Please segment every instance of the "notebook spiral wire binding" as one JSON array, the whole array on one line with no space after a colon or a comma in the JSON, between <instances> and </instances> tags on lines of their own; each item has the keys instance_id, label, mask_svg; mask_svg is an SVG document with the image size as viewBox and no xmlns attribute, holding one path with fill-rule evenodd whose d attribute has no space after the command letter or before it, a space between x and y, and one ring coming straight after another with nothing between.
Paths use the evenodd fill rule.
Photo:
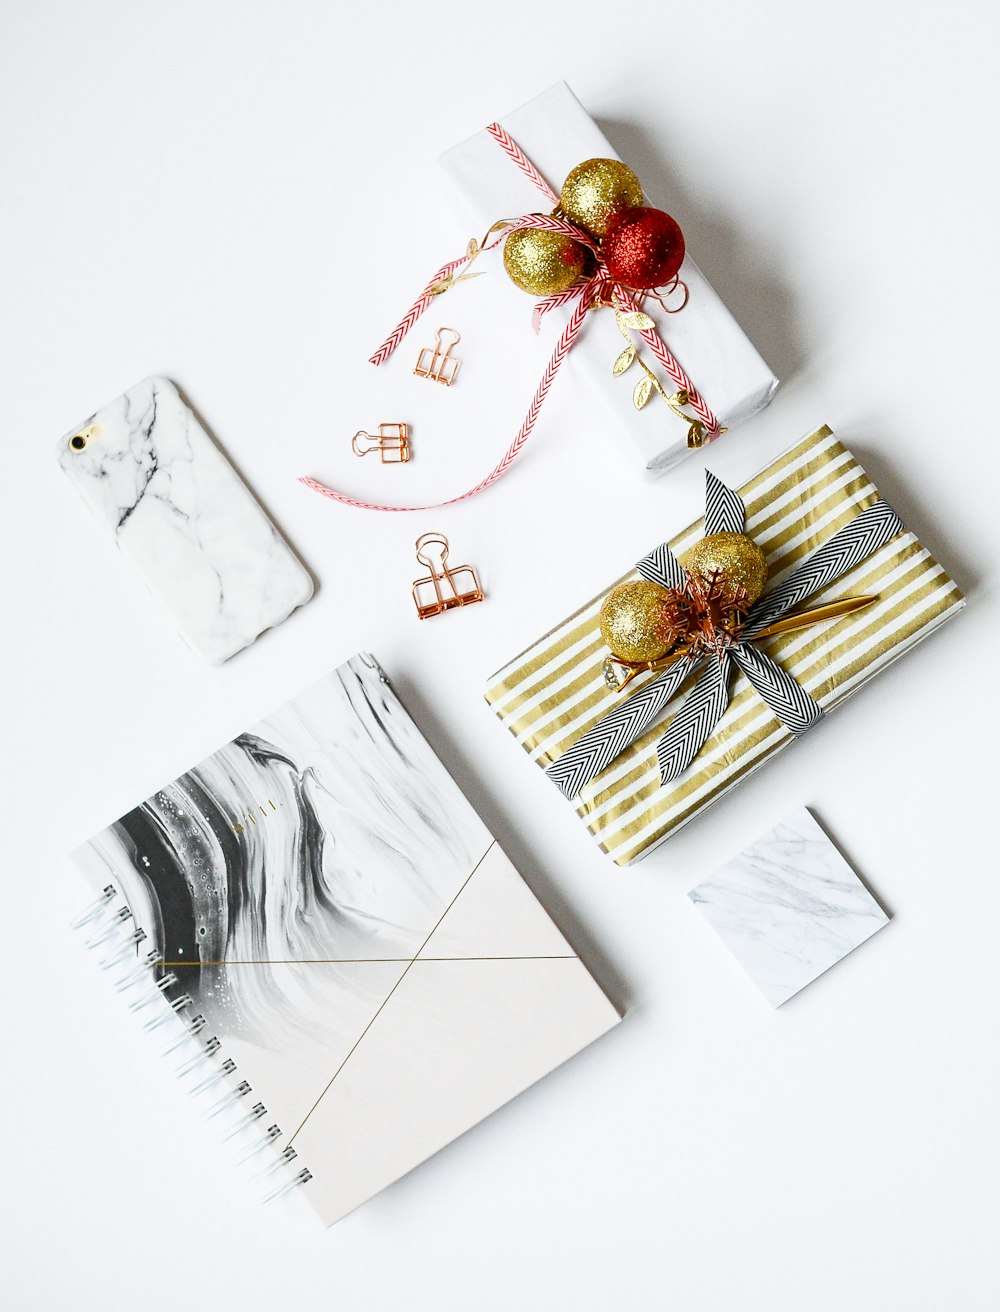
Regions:
<instances>
[{"instance_id":1,"label":"notebook spiral wire binding","mask_svg":"<svg viewBox=\"0 0 1000 1312\"><path fill-rule=\"evenodd\" d=\"M226 1081L225 1094L209 1105L206 1114L209 1119L237 1109L253 1090L248 1081L228 1082L238 1069L235 1060L221 1056L222 1041L215 1035L201 1039L208 1022L202 1013L187 1014L195 1002L188 992L170 993L181 984L176 973L165 968L162 955L154 949L138 956L147 935L135 922L130 906L121 901L116 885L108 884L71 924L71 928L86 932L85 945L90 950L111 945L110 951L98 960L103 971L125 970L113 981L116 992L126 995L145 981L149 986L127 1003L130 1011L138 1014L151 1004L157 1004L155 1014L142 1025L149 1032L175 1019L182 1028L163 1051L164 1058L195 1041L199 1050L174 1070L178 1079L185 1080L197 1073L196 1082L186 1090L194 1098ZM261 1202L272 1202L313 1178L305 1166L288 1176L287 1169L299 1159L295 1148L289 1144L250 1177L252 1183L266 1182L269 1187L275 1174L285 1171L287 1176L265 1194ZM242 1137L268 1116L264 1102L254 1102L221 1137L224 1143ZM271 1123L259 1138L237 1158L237 1165L247 1164L275 1145L282 1135L281 1127Z\"/></svg>"}]
</instances>

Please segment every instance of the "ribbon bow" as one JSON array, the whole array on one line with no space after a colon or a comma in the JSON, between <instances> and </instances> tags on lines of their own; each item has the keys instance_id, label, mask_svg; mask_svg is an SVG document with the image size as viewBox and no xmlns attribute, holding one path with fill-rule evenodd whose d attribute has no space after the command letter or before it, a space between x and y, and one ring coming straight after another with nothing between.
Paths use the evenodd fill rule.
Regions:
<instances>
[{"instance_id":1,"label":"ribbon bow","mask_svg":"<svg viewBox=\"0 0 1000 1312\"><path fill-rule=\"evenodd\" d=\"M385 511L427 510L461 502L488 488L502 476L531 435L552 382L583 326L588 310L610 304L629 317L677 389L672 410L686 405L698 418L679 412L689 423L689 435L697 434L697 445L714 440L725 431L683 368L668 348L651 317L643 312L631 291L612 279L602 259L599 245L581 229L556 215L531 214L493 224L481 243L473 239L463 255L439 267L405 315L369 359L376 368L387 359L434 300L461 281L478 275L468 272L468 266L482 253L493 249L518 229L533 228L565 234L589 249L594 262L595 274L581 279L566 291L545 297L534 306L533 321L536 330L547 311L573 300L577 301L552 354L518 434L495 468L470 490L439 503L422 506L393 506L353 498L306 476L298 480L307 487L342 504L358 508ZM558 205L558 197L547 181L500 124L492 122L486 130L549 203Z\"/></svg>"},{"instance_id":2,"label":"ribbon bow","mask_svg":"<svg viewBox=\"0 0 1000 1312\"><path fill-rule=\"evenodd\" d=\"M702 671L656 746L661 780L665 784L683 773L699 753L728 706L730 677L735 664L779 719L795 735L803 734L823 717L822 707L785 670L753 644L756 636L792 608L835 581L902 531L902 522L885 500L879 500L856 516L793 570L779 586L761 596L751 609L739 637L721 653L692 660L683 656L600 720L545 771L565 795L572 799L648 729L692 673ZM740 496L706 470L706 534L744 531L745 510ZM642 577L672 589L683 586L686 573L665 542L635 566Z\"/></svg>"}]
</instances>

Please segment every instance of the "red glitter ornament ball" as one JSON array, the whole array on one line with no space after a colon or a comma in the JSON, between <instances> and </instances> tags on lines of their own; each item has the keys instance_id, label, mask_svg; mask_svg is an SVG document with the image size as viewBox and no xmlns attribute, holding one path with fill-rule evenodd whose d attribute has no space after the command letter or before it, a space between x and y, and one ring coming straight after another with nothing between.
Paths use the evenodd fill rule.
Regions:
<instances>
[{"instance_id":1,"label":"red glitter ornament ball","mask_svg":"<svg viewBox=\"0 0 1000 1312\"><path fill-rule=\"evenodd\" d=\"M685 245L681 229L674 219L663 211L650 207L638 207L623 211L613 217L601 244L602 255L612 277L627 287L640 290L661 286L675 277L684 258Z\"/></svg>"}]
</instances>

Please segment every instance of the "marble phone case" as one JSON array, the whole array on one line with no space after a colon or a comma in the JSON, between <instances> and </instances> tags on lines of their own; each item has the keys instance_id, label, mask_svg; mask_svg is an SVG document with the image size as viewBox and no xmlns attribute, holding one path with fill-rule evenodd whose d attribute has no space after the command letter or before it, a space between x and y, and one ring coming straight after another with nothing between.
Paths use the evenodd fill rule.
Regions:
<instances>
[{"instance_id":1,"label":"marble phone case","mask_svg":"<svg viewBox=\"0 0 1000 1312\"><path fill-rule=\"evenodd\" d=\"M64 472L170 615L187 646L209 663L222 663L310 599L314 587L309 574L169 379L153 376L137 384L60 439L56 456Z\"/></svg>"}]
</instances>

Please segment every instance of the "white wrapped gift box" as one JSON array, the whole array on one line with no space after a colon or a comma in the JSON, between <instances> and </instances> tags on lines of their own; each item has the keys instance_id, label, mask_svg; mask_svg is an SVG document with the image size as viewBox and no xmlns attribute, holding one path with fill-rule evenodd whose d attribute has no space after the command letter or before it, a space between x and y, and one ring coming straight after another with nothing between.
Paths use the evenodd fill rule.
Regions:
<instances>
[{"instance_id":1,"label":"white wrapped gift box","mask_svg":"<svg viewBox=\"0 0 1000 1312\"><path fill-rule=\"evenodd\" d=\"M688 254L679 272L689 291L689 301L681 312L669 316L650 304L661 336L723 426L731 431L767 404L779 382ZM640 410L633 408L630 385L611 376L611 364L624 346L613 316L608 310L591 314L571 352L571 359L595 385L612 412L629 433L650 476L661 475L688 454L686 425L666 407L653 401ZM557 193L566 176L577 163L594 157L618 158L607 140L564 81L559 83L499 121ZM440 164L464 196L477 237L497 220L550 209L550 204L485 129L443 154ZM566 311L554 310L547 320L565 322ZM525 295L511 286L503 288L504 294ZM649 361L661 373L655 358Z\"/></svg>"}]
</instances>

